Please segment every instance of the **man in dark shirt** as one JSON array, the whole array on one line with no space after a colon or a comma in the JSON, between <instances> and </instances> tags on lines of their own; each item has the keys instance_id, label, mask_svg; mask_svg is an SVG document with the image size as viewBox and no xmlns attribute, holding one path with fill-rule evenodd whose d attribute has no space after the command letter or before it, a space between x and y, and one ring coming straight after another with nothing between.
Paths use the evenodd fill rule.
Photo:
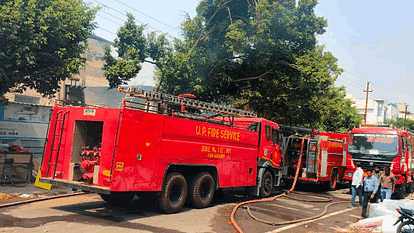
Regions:
<instances>
[{"instance_id":1,"label":"man in dark shirt","mask_svg":"<svg viewBox=\"0 0 414 233\"><path fill-rule=\"evenodd\" d=\"M374 171L373 170L372 175L376 176L376 177L378 180L379 181L381 177L382 176L384 175L384 171L381 171L379 166L377 165L376 164ZM378 199L381 199L382 202L383 199L381 197L380 192L377 192L374 197L372 201L374 203L378 203ZM380 190L380 186L378 186L378 190Z\"/></svg>"},{"instance_id":2,"label":"man in dark shirt","mask_svg":"<svg viewBox=\"0 0 414 233\"><path fill-rule=\"evenodd\" d=\"M395 180L394 176L391 175L390 169L391 168L387 167L385 169L385 174L381 176L379 181L381 189L380 187L381 200L387 199L391 199L392 192L393 194L395 190Z\"/></svg>"}]
</instances>

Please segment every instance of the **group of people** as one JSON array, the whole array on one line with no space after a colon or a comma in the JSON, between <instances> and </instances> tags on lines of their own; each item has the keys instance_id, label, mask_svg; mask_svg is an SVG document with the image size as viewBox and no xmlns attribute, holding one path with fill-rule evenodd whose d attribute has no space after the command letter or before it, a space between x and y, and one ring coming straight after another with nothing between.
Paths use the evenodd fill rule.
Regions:
<instances>
[{"instance_id":1,"label":"group of people","mask_svg":"<svg viewBox=\"0 0 414 233\"><path fill-rule=\"evenodd\" d=\"M357 162L356 165L357 169L353 175L351 190L352 195L351 204L353 207L357 207L355 201L357 194L359 197L359 203L362 208L362 218L367 218L367 210L368 202L377 203L379 198L382 201L386 199L391 199L391 195L395 190L395 180L394 176L390 171L390 167L385 167L382 172L379 167L371 168L367 169L366 177L364 177L364 172L361 167L360 163Z\"/></svg>"}]
</instances>

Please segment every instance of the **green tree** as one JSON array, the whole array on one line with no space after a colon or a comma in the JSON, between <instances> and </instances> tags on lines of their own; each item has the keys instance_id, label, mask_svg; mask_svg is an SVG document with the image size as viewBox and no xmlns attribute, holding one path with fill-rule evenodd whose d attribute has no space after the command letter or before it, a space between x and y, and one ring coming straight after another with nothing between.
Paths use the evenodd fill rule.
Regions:
<instances>
[{"instance_id":1,"label":"green tree","mask_svg":"<svg viewBox=\"0 0 414 233\"><path fill-rule=\"evenodd\" d=\"M163 69L162 63L170 57L172 52L170 48L169 43L164 34L157 37L154 31L146 36L143 33L146 26L142 25L138 26L134 21L134 17L130 14L127 14L127 20L124 26L119 29L115 40L114 47L118 55L118 58L113 57L109 46L106 47L104 56L105 64L102 69L105 70L104 75L109 82L110 88L114 88L127 83L130 80L138 74L142 67L141 64L147 62L155 65L162 73Z\"/></svg>"},{"instance_id":2,"label":"green tree","mask_svg":"<svg viewBox=\"0 0 414 233\"><path fill-rule=\"evenodd\" d=\"M166 76L163 83L159 83L164 91L176 94L187 92L194 93L201 99L209 101L233 103L237 107L244 107L255 111L261 116L283 124L308 126L312 127L320 123L326 111L320 111L317 106L311 105L317 99L328 99L332 93L332 86L337 77L343 70L336 65L337 59L330 53L316 43L316 35L324 33L324 28L327 24L326 20L313 14L317 2L313 0L304 0L295 5L295 1L211 1L201 1L197 9L197 15L194 19L189 18L182 24L184 39L180 44L175 43L176 55L182 57L167 64L167 66L182 67L173 74ZM189 86L187 80L193 80Z\"/></svg>"},{"instance_id":3,"label":"green tree","mask_svg":"<svg viewBox=\"0 0 414 233\"><path fill-rule=\"evenodd\" d=\"M255 111L261 116L282 124L325 128L331 130L350 128L355 124L356 110L350 107L349 102L344 100L344 90L332 87L336 79L343 70L336 65L337 60L330 52L325 52L323 47L317 45L316 35L324 33L328 21L315 15L316 0L300 0L297 5L295 0L265 0L261 1L239 0L202 0L197 8L197 15L193 18L188 17L182 24L182 40L175 39L172 44L166 44L158 50L164 55L157 59L157 86L161 91L173 94L192 93L202 100L232 105L236 107ZM115 78L114 87L133 77L140 69L138 60L134 62L132 58L120 56L119 60L109 57L106 70L115 69L108 76L110 80ZM132 35L134 31L123 26L118 33L119 43L116 47L131 46L127 43L121 43L124 29ZM342 115L339 123L325 115L334 112ZM146 49L145 43L141 43L142 47L134 50L133 54ZM138 35L132 37L138 40L142 33ZM334 97L335 101L327 101ZM131 65L126 67L125 62Z\"/></svg>"},{"instance_id":4,"label":"green tree","mask_svg":"<svg viewBox=\"0 0 414 233\"><path fill-rule=\"evenodd\" d=\"M405 128L411 131L414 131L414 121L409 119L399 118L395 119L397 120L390 119L386 119L384 122L384 124L389 124L393 126L394 128L398 128L402 129Z\"/></svg>"},{"instance_id":5,"label":"green tree","mask_svg":"<svg viewBox=\"0 0 414 233\"><path fill-rule=\"evenodd\" d=\"M314 121L313 124L318 129L332 132L337 131L345 132L350 130L355 127L358 127L362 122L362 118L358 113L355 107L352 107L352 101L348 99L344 99L346 95L344 86L340 87L341 88L331 87L328 92L327 95L322 98L315 98L310 102L314 111L320 111L320 118Z\"/></svg>"},{"instance_id":6,"label":"green tree","mask_svg":"<svg viewBox=\"0 0 414 233\"><path fill-rule=\"evenodd\" d=\"M53 95L59 87L59 82L77 73L86 60L81 56L85 51L87 45L86 41L90 36L94 26L93 22L96 10L89 7L81 0L0 0L0 97L10 91L22 92L28 88L32 88L44 95Z\"/></svg>"}]
</instances>

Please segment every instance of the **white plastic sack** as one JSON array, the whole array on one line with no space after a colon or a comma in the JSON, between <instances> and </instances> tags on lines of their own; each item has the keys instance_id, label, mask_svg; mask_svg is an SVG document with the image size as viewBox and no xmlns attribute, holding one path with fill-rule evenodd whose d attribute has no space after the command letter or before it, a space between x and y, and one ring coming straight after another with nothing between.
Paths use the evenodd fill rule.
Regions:
<instances>
[{"instance_id":1,"label":"white plastic sack","mask_svg":"<svg viewBox=\"0 0 414 233\"><path fill-rule=\"evenodd\" d=\"M414 201L412 200L405 199L403 200L384 200L383 202L379 203L374 203L370 205L369 214L369 218L387 215L392 215L399 216L398 211L397 213L396 208L401 207L414 210Z\"/></svg>"},{"instance_id":2,"label":"white plastic sack","mask_svg":"<svg viewBox=\"0 0 414 233\"><path fill-rule=\"evenodd\" d=\"M405 200L385 200L380 203L374 203L370 205L369 214L369 218L359 221L361 227L373 229L377 230L381 230L383 232L396 232L398 225L394 226L393 225L397 220L400 214L396 210L396 208L401 207L414 210L414 200L403 199Z\"/></svg>"},{"instance_id":3,"label":"white plastic sack","mask_svg":"<svg viewBox=\"0 0 414 233\"><path fill-rule=\"evenodd\" d=\"M398 226L399 225L393 226L393 224L397 221L398 217L399 216L389 215L383 215L385 216L380 216L376 217L368 218L361 220L358 223L360 228L368 229L373 231L377 231L387 233L395 233Z\"/></svg>"}]
</instances>

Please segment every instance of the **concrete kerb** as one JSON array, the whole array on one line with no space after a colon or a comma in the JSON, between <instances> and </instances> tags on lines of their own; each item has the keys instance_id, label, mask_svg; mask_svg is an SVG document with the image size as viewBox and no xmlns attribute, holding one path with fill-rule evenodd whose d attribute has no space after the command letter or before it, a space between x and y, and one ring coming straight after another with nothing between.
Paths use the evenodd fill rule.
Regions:
<instances>
[{"instance_id":1,"label":"concrete kerb","mask_svg":"<svg viewBox=\"0 0 414 233\"><path fill-rule=\"evenodd\" d=\"M86 194L83 192L77 192L73 193L63 194L46 197L29 199L30 200L23 200L19 199L19 201L2 204L0 204L0 208L8 207L18 205L24 204L41 201L53 199L59 198L73 196Z\"/></svg>"},{"instance_id":2,"label":"concrete kerb","mask_svg":"<svg viewBox=\"0 0 414 233\"><path fill-rule=\"evenodd\" d=\"M42 189L34 186L35 184L31 183L24 187L15 187L8 184L4 186L0 186L0 208L28 203L33 202L51 199L70 196L84 194L84 192L76 192L72 191L72 189L64 187L52 186L51 190Z\"/></svg>"}]
</instances>

